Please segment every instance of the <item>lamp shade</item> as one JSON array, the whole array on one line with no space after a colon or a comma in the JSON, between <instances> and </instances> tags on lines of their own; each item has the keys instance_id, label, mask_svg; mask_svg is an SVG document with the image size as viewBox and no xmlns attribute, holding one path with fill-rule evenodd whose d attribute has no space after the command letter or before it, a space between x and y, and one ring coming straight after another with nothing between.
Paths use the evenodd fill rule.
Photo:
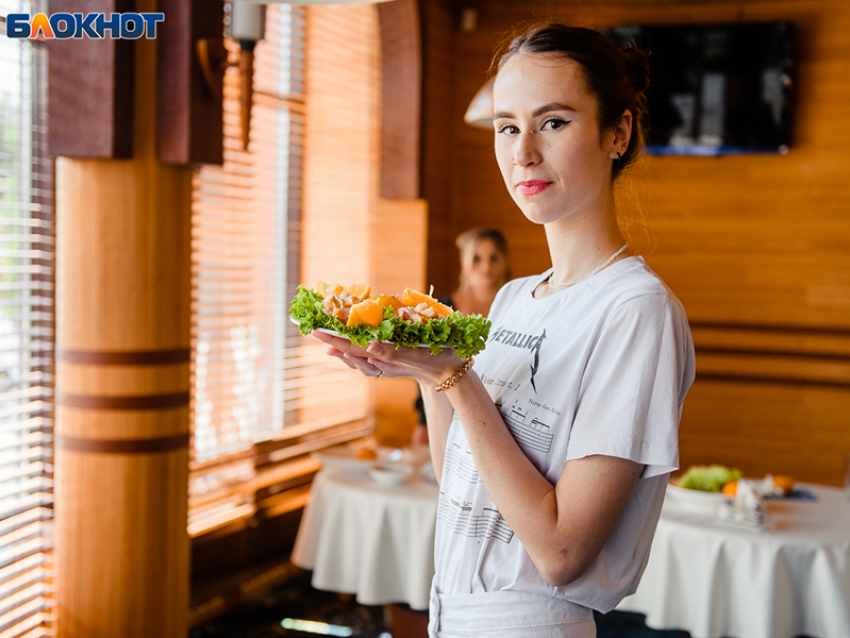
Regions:
<instances>
[{"instance_id":1,"label":"lamp shade","mask_svg":"<svg viewBox=\"0 0 850 638\"><path fill-rule=\"evenodd\" d=\"M234 2L231 8L230 15L231 21L228 35L238 41L251 41L256 42L264 38L265 22L265 6L260 4L247 3L243 2Z\"/></svg>"},{"instance_id":2,"label":"lamp shade","mask_svg":"<svg viewBox=\"0 0 850 638\"><path fill-rule=\"evenodd\" d=\"M464 116L464 122L473 127L488 130L493 130L493 116L494 112L493 107L493 88L495 76L487 81L478 91L473 98Z\"/></svg>"}]
</instances>

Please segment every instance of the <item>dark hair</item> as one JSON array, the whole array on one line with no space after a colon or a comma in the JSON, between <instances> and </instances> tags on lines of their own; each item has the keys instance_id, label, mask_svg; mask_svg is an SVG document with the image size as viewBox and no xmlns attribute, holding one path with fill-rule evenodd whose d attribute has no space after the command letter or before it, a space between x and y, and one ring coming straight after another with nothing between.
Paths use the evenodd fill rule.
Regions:
<instances>
[{"instance_id":1,"label":"dark hair","mask_svg":"<svg viewBox=\"0 0 850 638\"><path fill-rule=\"evenodd\" d=\"M612 130L619 122L625 110L630 110L633 116L631 140L625 153L613 165L612 178L616 178L622 170L634 163L639 155L644 143L647 114L646 93L649 82L648 58L646 53L633 47L618 48L607 38L596 30L555 23L545 22L533 24L519 34L515 34L497 50L493 66L501 68L508 59L517 53L556 53L571 59L581 65L588 90L594 94L597 100L600 131Z\"/></svg>"}]
</instances>

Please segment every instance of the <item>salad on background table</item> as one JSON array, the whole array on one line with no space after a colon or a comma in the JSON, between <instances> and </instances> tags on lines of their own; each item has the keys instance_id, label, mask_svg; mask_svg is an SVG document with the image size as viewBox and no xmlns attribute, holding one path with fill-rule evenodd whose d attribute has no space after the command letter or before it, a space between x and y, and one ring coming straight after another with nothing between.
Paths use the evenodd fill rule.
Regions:
<instances>
[{"instance_id":1,"label":"salad on background table","mask_svg":"<svg viewBox=\"0 0 850 638\"><path fill-rule=\"evenodd\" d=\"M689 491L707 496L714 495L735 498L738 493L740 481L745 481L761 498L780 498L784 497L811 498L805 490L795 490L795 480L789 476L767 474L763 479L744 479L740 470L717 464L704 466L691 466L680 477L671 479L671 485L676 488Z\"/></svg>"},{"instance_id":2,"label":"salad on background table","mask_svg":"<svg viewBox=\"0 0 850 638\"><path fill-rule=\"evenodd\" d=\"M742 476L741 472L736 469L731 469L725 466L715 464L707 466L692 466L679 478L678 483L682 488L706 492L721 492L727 484L738 481Z\"/></svg>"}]
</instances>

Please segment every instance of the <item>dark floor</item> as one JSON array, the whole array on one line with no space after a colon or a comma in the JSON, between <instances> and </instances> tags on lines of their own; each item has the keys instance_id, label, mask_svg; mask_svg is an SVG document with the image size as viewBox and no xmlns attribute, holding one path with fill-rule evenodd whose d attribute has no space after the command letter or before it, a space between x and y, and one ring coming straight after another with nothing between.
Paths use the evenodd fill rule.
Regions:
<instances>
[{"instance_id":1,"label":"dark floor","mask_svg":"<svg viewBox=\"0 0 850 638\"><path fill-rule=\"evenodd\" d=\"M348 636L352 638L391 638L382 607L359 605L349 596L314 590L309 583L310 572L305 572L255 601L207 623L192 629L188 638L307 638L311 636ZM598 638L690 638L686 632L674 631L655 631L647 628L641 615L614 611L606 615L597 615ZM310 621L326 625L303 624L296 621Z\"/></svg>"}]
</instances>

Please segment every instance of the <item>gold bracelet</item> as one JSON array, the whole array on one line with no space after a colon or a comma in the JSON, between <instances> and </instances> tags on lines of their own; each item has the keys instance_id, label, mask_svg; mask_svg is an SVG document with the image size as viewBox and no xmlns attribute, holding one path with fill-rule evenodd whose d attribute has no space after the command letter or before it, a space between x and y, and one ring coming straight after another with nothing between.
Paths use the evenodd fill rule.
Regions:
<instances>
[{"instance_id":1,"label":"gold bracelet","mask_svg":"<svg viewBox=\"0 0 850 638\"><path fill-rule=\"evenodd\" d=\"M453 384L463 376L472 366L474 362L473 357L467 357L464 364L448 379L435 387L436 392L441 392L446 390L453 386Z\"/></svg>"}]
</instances>

